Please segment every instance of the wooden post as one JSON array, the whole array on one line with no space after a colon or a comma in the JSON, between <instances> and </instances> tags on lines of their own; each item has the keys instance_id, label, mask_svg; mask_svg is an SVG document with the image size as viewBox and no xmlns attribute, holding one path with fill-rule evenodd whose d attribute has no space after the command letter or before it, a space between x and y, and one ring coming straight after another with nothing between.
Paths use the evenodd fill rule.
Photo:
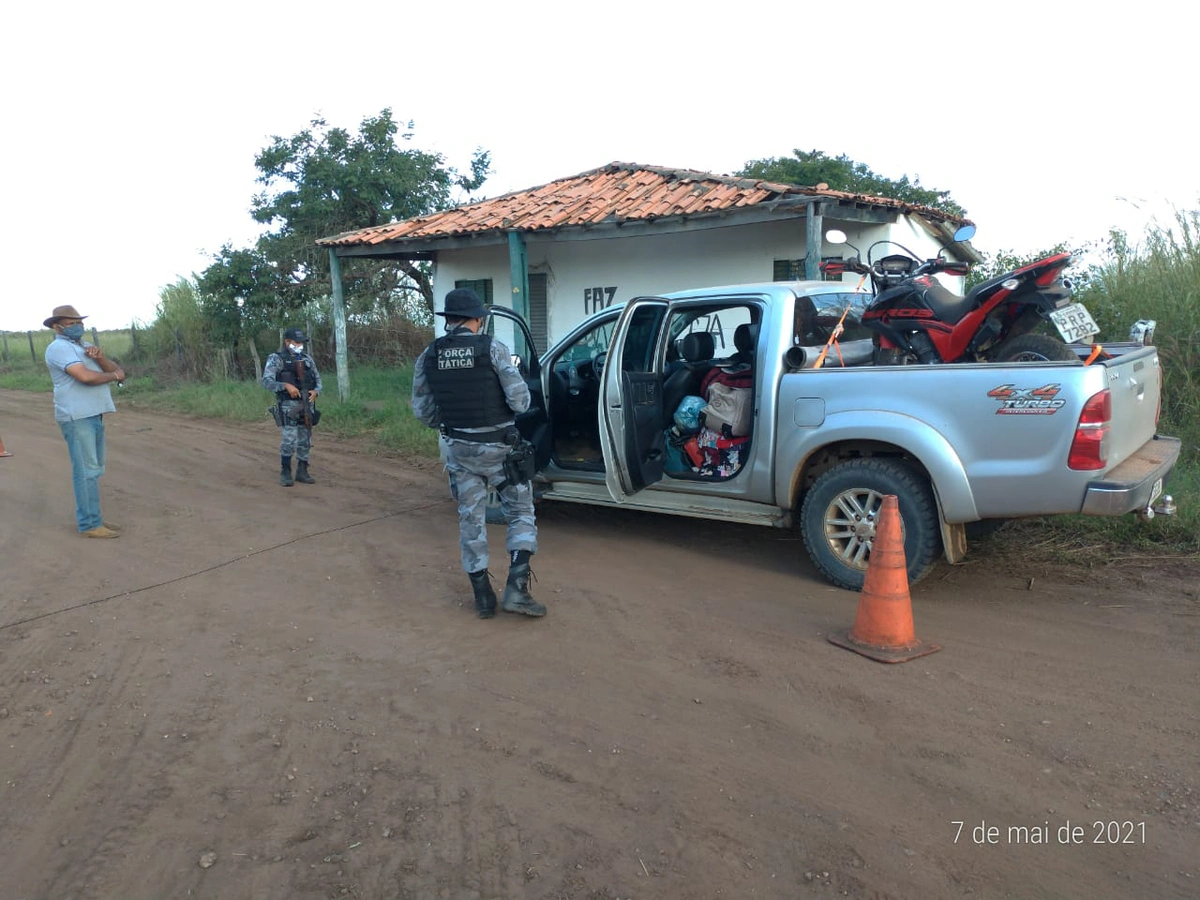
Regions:
<instances>
[{"instance_id":1,"label":"wooden post","mask_svg":"<svg viewBox=\"0 0 1200 900\"><path fill-rule=\"evenodd\" d=\"M2 338L3 346L3 360L6 364L9 360L9 352L7 336L7 332L0 332L0 338Z\"/></svg>"},{"instance_id":2,"label":"wooden post","mask_svg":"<svg viewBox=\"0 0 1200 900\"><path fill-rule=\"evenodd\" d=\"M335 356L339 399L344 401L348 398L350 387L347 352L346 331L346 320L340 262L332 248L329 252L330 263L331 295L332 312L335 330Z\"/></svg>"},{"instance_id":3,"label":"wooden post","mask_svg":"<svg viewBox=\"0 0 1200 900\"><path fill-rule=\"evenodd\" d=\"M130 330L131 348L130 357L135 360L139 358L137 339L137 331L135 326L131 323Z\"/></svg>"},{"instance_id":4,"label":"wooden post","mask_svg":"<svg viewBox=\"0 0 1200 900\"><path fill-rule=\"evenodd\" d=\"M30 330L27 334L31 356L31 361L36 364L37 361L32 332Z\"/></svg>"},{"instance_id":5,"label":"wooden post","mask_svg":"<svg viewBox=\"0 0 1200 900\"><path fill-rule=\"evenodd\" d=\"M527 257L525 244L522 233L511 230L508 234L508 242L510 266L510 277L512 296L512 309L528 323L529 315ZM513 352L522 357L527 359L532 348L525 347L524 335L520 328L514 328L513 343Z\"/></svg>"},{"instance_id":6,"label":"wooden post","mask_svg":"<svg viewBox=\"0 0 1200 900\"><path fill-rule=\"evenodd\" d=\"M821 202L815 201L808 204L806 223L806 237L805 278L809 280L820 280L822 276L820 272L821 252L823 241L823 207Z\"/></svg>"},{"instance_id":7,"label":"wooden post","mask_svg":"<svg viewBox=\"0 0 1200 900\"><path fill-rule=\"evenodd\" d=\"M98 333L96 327L92 326L91 330L92 336L92 343L99 346Z\"/></svg>"}]
</instances>

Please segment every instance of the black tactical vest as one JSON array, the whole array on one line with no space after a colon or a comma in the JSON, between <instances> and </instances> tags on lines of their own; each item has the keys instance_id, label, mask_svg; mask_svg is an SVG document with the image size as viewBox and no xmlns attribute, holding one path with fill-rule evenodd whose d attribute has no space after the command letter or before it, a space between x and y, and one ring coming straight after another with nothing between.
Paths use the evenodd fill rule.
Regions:
<instances>
[{"instance_id":1,"label":"black tactical vest","mask_svg":"<svg viewBox=\"0 0 1200 900\"><path fill-rule=\"evenodd\" d=\"M297 387L305 397L307 391L315 390L317 381L311 358L306 355L295 356L288 350L284 349L276 352L282 362L282 366L276 377L277 381ZM296 371L296 360L302 361L302 377L298 379ZM288 396L286 390L278 392L284 399Z\"/></svg>"},{"instance_id":2,"label":"black tactical vest","mask_svg":"<svg viewBox=\"0 0 1200 900\"><path fill-rule=\"evenodd\" d=\"M471 428L495 426L514 420L514 413L508 405L499 378L490 358L492 338L484 334L474 334L462 327L434 341L427 349L424 360L424 369L429 386L441 413L443 425L453 428Z\"/></svg>"}]
</instances>

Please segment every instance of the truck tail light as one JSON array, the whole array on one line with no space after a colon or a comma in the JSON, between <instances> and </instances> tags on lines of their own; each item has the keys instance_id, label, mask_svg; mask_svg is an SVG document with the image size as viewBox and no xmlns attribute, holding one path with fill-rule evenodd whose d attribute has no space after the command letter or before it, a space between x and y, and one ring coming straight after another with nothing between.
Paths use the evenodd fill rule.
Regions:
<instances>
[{"instance_id":1,"label":"truck tail light","mask_svg":"<svg viewBox=\"0 0 1200 900\"><path fill-rule=\"evenodd\" d=\"M1081 412L1068 458L1068 467L1073 470L1102 470L1107 464L1107 440L1112 414L1110 390L1106 389L1093 395L1085 404Z\"/></svg>"}]
</instances>

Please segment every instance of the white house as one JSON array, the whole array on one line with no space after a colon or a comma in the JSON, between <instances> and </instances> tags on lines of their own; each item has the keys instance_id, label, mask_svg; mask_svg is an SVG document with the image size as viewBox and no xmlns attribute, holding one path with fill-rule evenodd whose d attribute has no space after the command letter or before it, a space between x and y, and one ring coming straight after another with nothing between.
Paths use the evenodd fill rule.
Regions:
<instances>
[{"instance_id":1,"label":"white house","mask_svg":"<svg viewBox=\"0 0 1200 900\"><path fill-rule=\"evenodd\" d=\"M818 278L820 260L851 255L853 250L824 243L825 230L837 227L863 252L874 240L896 240L922 257L936 255L963 220L933 209L884 198L721 175L617 162L540 186L425 216L321 239L339 269L341 259L360 256L432 261L435 303L439 306L449 289L471 286L486 302L510 306L529 320L539 353L591 312L632 297L706 286ZM979 259L969 245L957 244L949 254L960 259ZM512 344L511 324L500 320L496 335Z\"/></svg>"}]
</instances>

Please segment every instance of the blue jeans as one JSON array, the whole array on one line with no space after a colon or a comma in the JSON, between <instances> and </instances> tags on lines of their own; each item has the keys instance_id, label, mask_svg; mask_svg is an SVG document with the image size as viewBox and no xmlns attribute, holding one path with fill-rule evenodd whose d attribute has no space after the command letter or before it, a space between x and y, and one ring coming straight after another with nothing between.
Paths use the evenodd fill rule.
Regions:
<instances>
[{"instance_id":1,"label":"blue jeans","mask_svg":"<svg viewBox=\"0 0 1200 900\"><path fill-rule=\"evenodd\" d=\"M99 492L99 479L105 472L105 435L102 415L59 423L68 447L72 465L78 531L83 532L102 526Z\"/></svg>"}]
</instances>

